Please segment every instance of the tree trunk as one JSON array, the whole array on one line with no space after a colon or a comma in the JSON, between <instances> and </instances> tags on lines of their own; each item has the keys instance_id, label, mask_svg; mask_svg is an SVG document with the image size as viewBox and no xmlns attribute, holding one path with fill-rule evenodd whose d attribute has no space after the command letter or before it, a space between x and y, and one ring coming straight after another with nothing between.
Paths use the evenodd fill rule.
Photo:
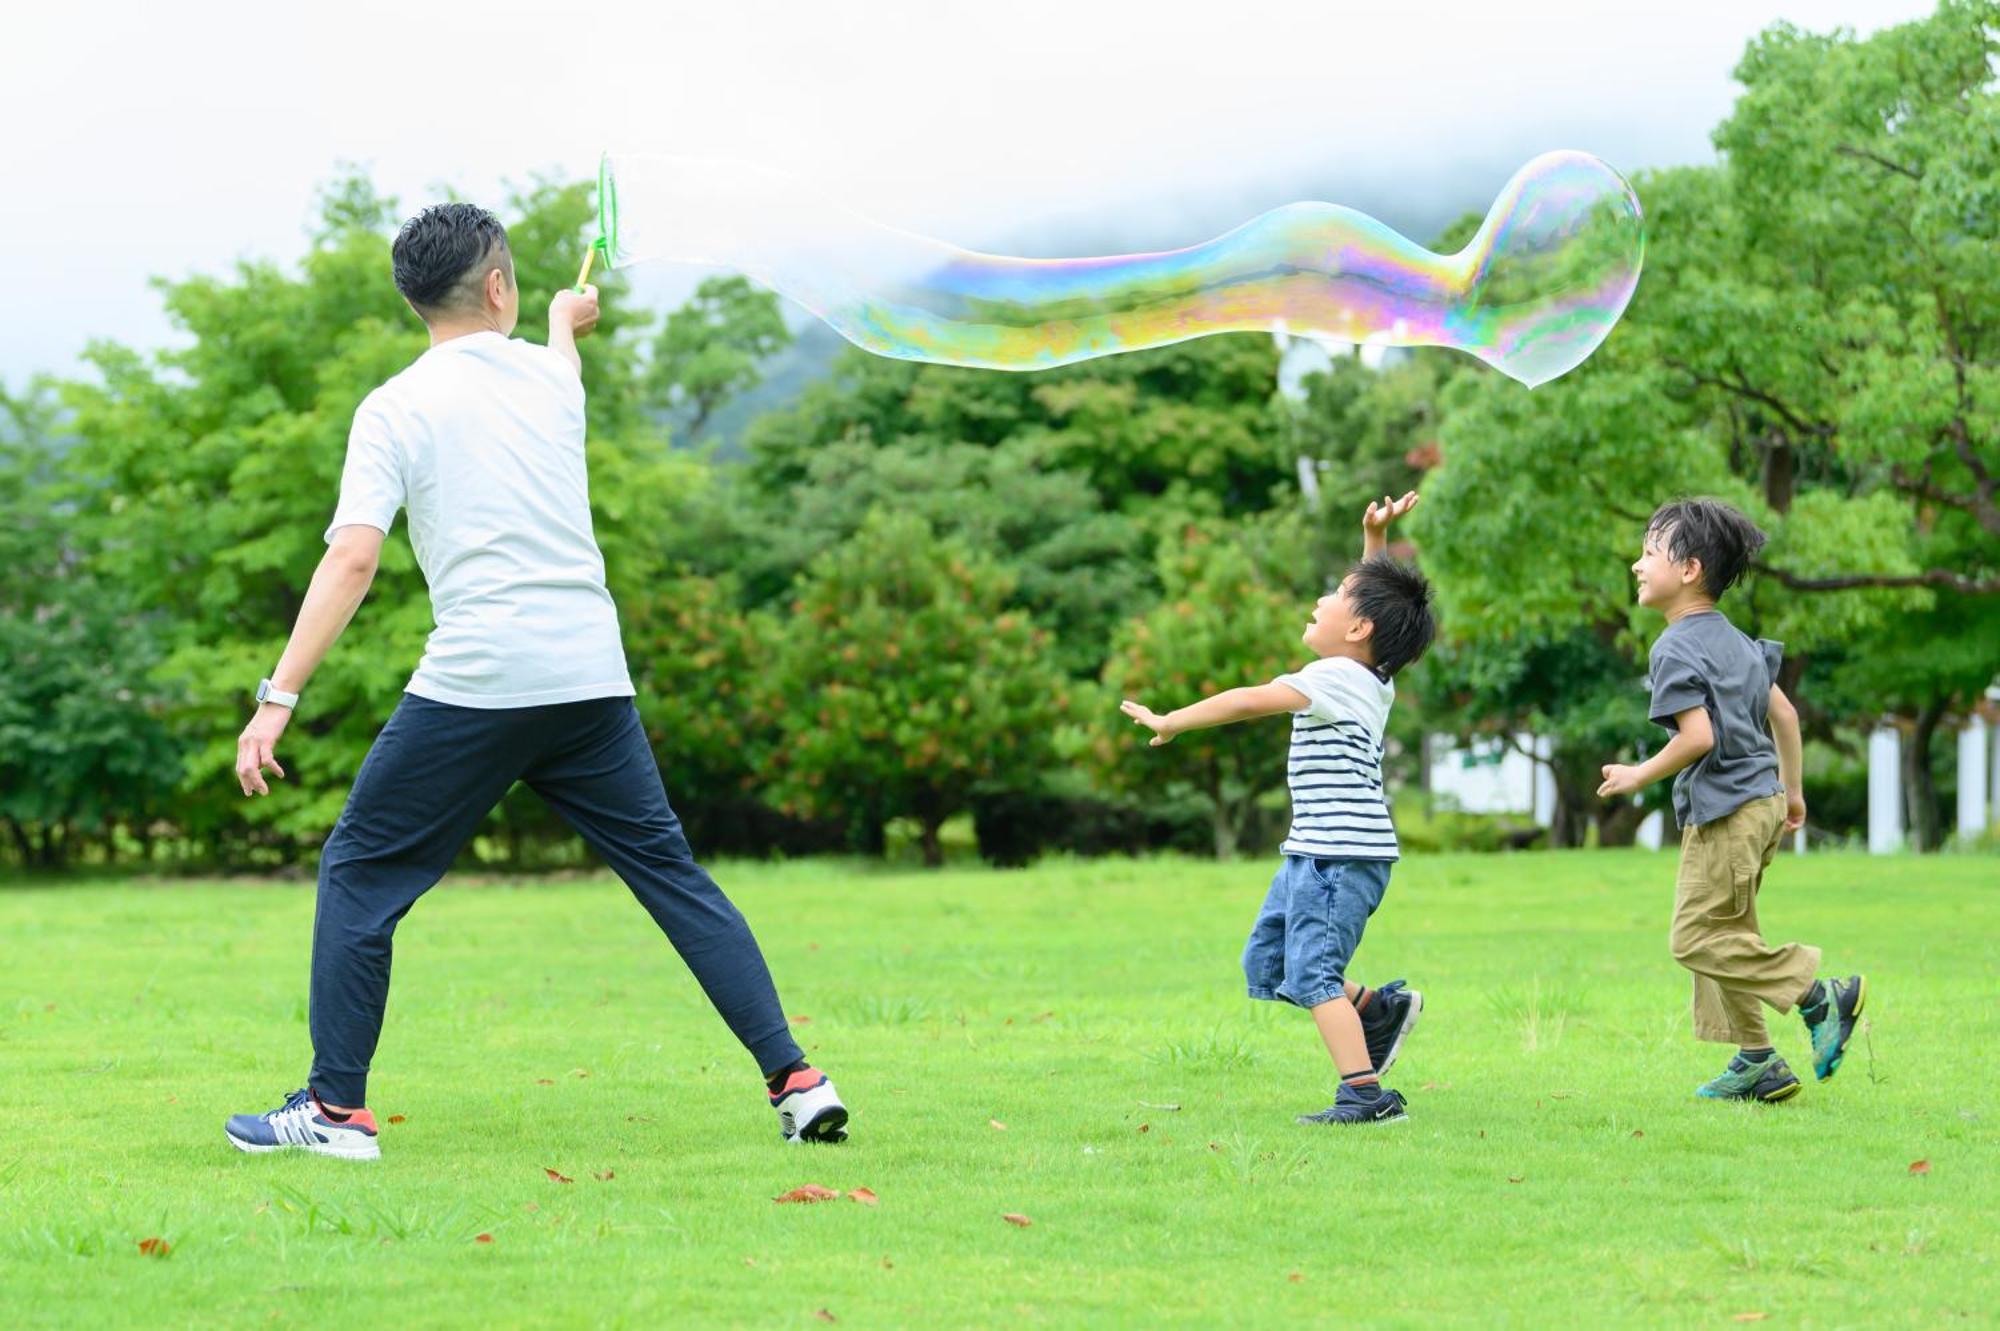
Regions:
<instances>
[{"instance_id":1,"label":"tree trunk","mask_svg":"<svg viewBox=\"0 0 2000 1331\"><path fill-rule=\"evenodd\" d=\"M944 860L939 833L942 819L925 814L920 820L920 842L925 866L929 868L940 868Z\"/></svg>"},{"instance_id":2,"label":"tree trunk","mask_svg":"<svg viewBox=\"0 0 2000 1331\"><path fill-rule=\"evenodd\" d=\"M1772 441L1765 451L1763 459L1763 488L1766 501L1776 513L1785 514L1790 510L1795 488L1796 455L1789 442L1781 436Z\"/></svg>"},{"instance_id":3,"label":"tree trunk","mask_svg":"<svg viewBox=\"0 0 2000 1331\"><path fill-rule=\"evenodd\" d=\"M1945 713L1949 699L1941 697L1927 702L1920 710L1902 753L1902 772L1909 837L1916 849L1926 853L1936 851L1941 844L1942 834L1930 757L1930 745L1936 730Z\"/></svg>"},{"instance_id":4,"label":"tree trunk","mask_svg":"<svg viewBox=\"0 0 2000 1331\"><path fill-rule=\"evenodd\" d=\"M1603 808L1597 815L1598 845L1603 848L1630 847L1635 843L1637 831L1648 811L1633 802Z\"/></svg>"}]
</instances>

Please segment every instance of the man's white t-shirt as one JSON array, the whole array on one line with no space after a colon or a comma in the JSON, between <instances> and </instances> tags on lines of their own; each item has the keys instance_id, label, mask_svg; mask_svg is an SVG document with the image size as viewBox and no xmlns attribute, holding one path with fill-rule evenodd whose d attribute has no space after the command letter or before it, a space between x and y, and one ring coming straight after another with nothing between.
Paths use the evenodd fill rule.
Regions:
<instances>
[{"instance_id":1,"label":"man's white t-shirt","mask_svg":"<svg viewBox=\"0 0 2000 1331\"><path fill-rule=\"evenodd\" d=\"M336 512L325 536L348 524L389 531L398 508L408 507L411 544L430 589L435 626L406 692L438 702L472 708L512 708L633 694L588 504L584 389L573 367L559 352L485 331L439 343L363 400L354 418Z\"/></svg>"},{"instance_id":2,"label":"man's white t-shirt","mask_svg":"<svg viewBox=\"0 0 2000 1331\"><path fill-rule=\"evenodd\" d=\"M1287 775L1294 816L1282 853L1317 858L1398 860L1399 845L1384 793L1382 767L1388 718L1394 699L1394 686L1361 663L1345 656L1317 659L1298 671L1276 678L1306 697L1306 705L1294 714Z\"/></svg>"}]
</instances>

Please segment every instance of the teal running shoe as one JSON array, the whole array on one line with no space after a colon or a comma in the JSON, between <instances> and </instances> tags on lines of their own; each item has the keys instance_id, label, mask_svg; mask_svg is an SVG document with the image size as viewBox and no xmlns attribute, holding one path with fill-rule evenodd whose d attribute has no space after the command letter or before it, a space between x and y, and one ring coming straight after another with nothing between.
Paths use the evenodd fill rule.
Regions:
<instances>
[{"instance_id":1,"label":"teal running shoe","mask_svg":"<svg viewBox=\"0 0 2000 1331\"><path fill-rule=\"evenodd\" d=\"M1783 1058L1774 1053L1755 1063L1739 1053L1731 1059L1723 1074L1697 1088L1696 1095L1702 1098L1722 1100L1753 1100L1764 1103L1775 1103L1791 1098L1801 1090L1801 1083L1791 1071Z\"/></svg>"},{"instance_id":2,"label":"teal running shoe","mask_svg":"<svg viewBox=\"0 0 2000 1331\"><path fill-rule=\"evenodd\" d=\"M1828 1079L1837 1071L1867 999L1867 983L1864 975L1820 981L1823 998L1817 1009L1800 1008L1813 1043L1815 1076L1820 1080Z\"/></svg>"}]
</instances>

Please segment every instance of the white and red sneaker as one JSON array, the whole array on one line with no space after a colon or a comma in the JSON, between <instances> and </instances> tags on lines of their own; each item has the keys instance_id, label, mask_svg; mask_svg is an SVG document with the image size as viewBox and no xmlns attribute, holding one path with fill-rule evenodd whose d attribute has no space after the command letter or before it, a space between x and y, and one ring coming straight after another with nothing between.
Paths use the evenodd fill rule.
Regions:
<instances>
[{"instance_id":1,"label":"white and red sneaker","mask_svg":"<svg viewBox=\"0 0 2000 1331\"><path fill-rule=\"evenodd\" d=\"M370 1110L360 1108L342 1120L333 1120L310 1088L303 1088L291 1094L279 1108L260 1114L234 1114L225 1125L225 1135L238 1150L255 1153L297 1148L350 1160L374 1160L380 1155L376 1121Z\"/></svg>"},{"instance_id":2,"label":"white and red sneaker","mask_svg":"<svg viewBox=\"0 0 2000 1331\"><path fill-rule=\"evenodd\" d=\"M839 1142L845 1140L848 1112L830 1080L817 1069L806 1067L792 1073L778 1089L769 1093L770 1103L779 1116L783 1139L788 1142Z\"/></svg>"}]
</instances>

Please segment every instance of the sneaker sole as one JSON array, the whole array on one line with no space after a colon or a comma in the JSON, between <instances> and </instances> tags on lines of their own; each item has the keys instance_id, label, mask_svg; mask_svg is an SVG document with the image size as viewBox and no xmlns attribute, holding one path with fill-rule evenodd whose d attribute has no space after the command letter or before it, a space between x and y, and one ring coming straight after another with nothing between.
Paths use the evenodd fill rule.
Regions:
<instances>
[{"instance_id":1,"label":"sneaker sole","mask_svg":"<svg viewBox=\"0 0 2000 1331\"><path fill-rule=\"evenodd\" d=\"M794 1143L805 1142L830 1144L844 1141L847 1136L845 1129L848 1119L848 1113L845 1108L837 1105L828 1108L799 1127L791 1139Z\"/></svg>"},{"instance_id":2,"label":"sneaker sole","mask_svg":"<svg viewBox=\"0 0 2000 1331\"><path fill-rule=\"evenodd\" d=\"M1787 1100L1797 1095L1803 1088L1802 1083L1794 1080L1788 1084L1767 1093L1755 1095L1753 1098L1762 1103L1779 1103Z\"/></svg>"},{"instance_id":3,"label":"sneaker sole","mask_svg":"<svg viewBox=\"0 0 2000 1331\"><path fill-rule=\"evenodd\" d=\"M1844 1060L1846 1048L1852 1037L1853 1029L1851 1025L1836 1048L1832 1057L1823 1071L1815 1067L1816 1080L1824 1081L1831 1078L1838 1070ZM1865 1009L1868 993L1868 979L1864 974L1858 976L1857 994L1854 1008L1849 1018L1850 1023L1858 1023Z\"/></svg>"},{"instance_id":4,"label":"sneaker sole","mask_svg":"<svg viewBox=\"0 0 2000 1331\"><path fill-rule=\"evenodd\" d=\"M286 1150L300 1150L333 1158L357 1161L370 1161L380 1159L379 1142L370 1139L360 1148L336 1147L330 1144L263 1144L246 1142L225 1131L225 1138L239 1151L252 1154L269 1153Z\"/></svg>"},{"instance_id":5,"label":"sneaker sole","mask_svg":"<svg viewBox=\"0 0 2000 1331\"><path fill-rule=\"evenodd\" d=\"M1422 1010L1422 996L1420 991L1404 990L1410 1001L1408 1011L1397 1034L1385 1054L1381 1067L1376 1070L1378 1076L1387 1072L1397 1059L1405 1041L1416 1025Z\"/></svg>"}]
</instances>

